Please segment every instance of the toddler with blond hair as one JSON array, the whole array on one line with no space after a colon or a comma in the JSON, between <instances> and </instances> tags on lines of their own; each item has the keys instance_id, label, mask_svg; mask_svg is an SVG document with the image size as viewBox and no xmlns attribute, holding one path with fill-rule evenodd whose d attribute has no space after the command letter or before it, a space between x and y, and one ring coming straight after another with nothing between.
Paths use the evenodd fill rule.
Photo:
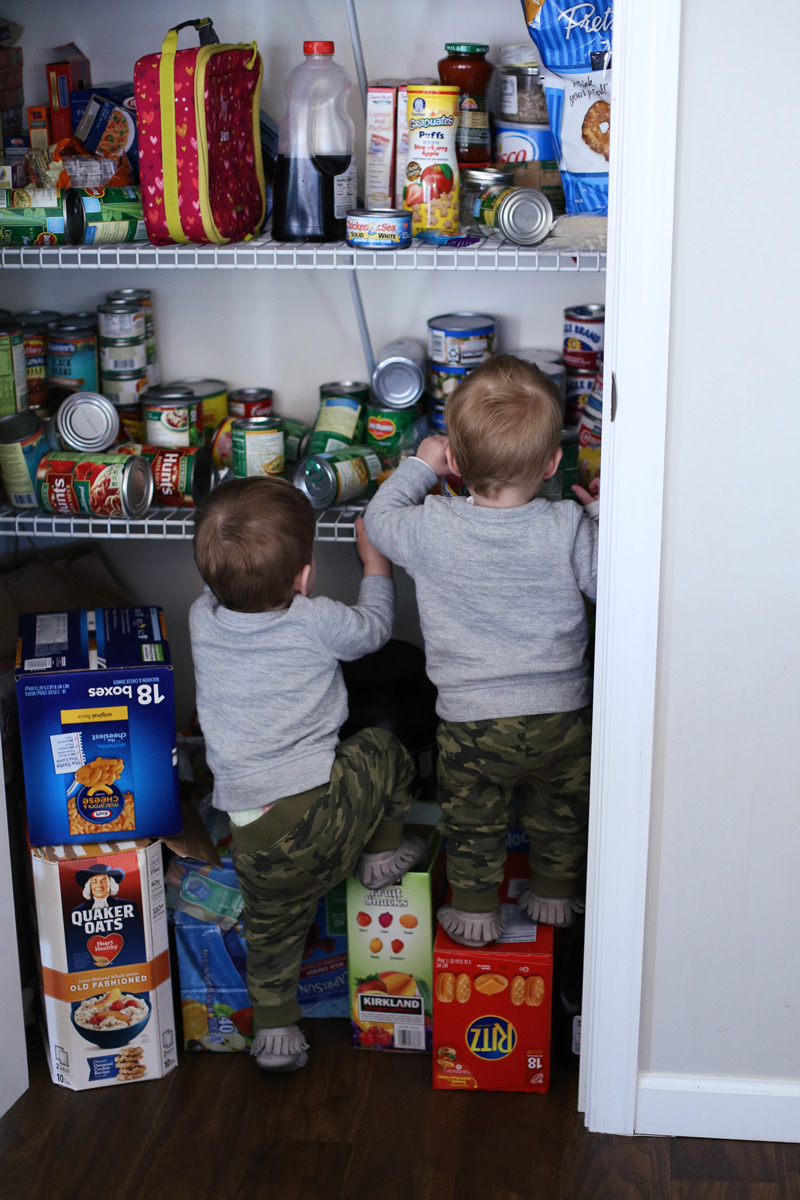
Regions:
<instances>
[{"instance_id":1,"label":"toddler with blond hair","mask_svg":"<svg viewBox=\"0 0 800 1200\"><path fill-rule=\"evenodd\" d=\"M438 690L438 781L452 902L438 910L439 923L455 941L478 948L497 938L503 926L497 893L505 871L505 836L512 819L512 793L517 793L517 820L530 839L530 878L518 903L532 920L566 926L584 909L591 729L589 630L584 596L596 599L598 502L582 488L573 488L581 503L536 498L541 486L558 470L563 412L560 395L550 378L533 365L507 354L485 361L462 382L447 401L445 416L448 436L426 437L414 458L404 460L369 505L364 521L371 543L414 578L429 675ZM466 498L430 494L439 477L449 472L461 476L470 493Z\"/></svg>"}]
</instances>

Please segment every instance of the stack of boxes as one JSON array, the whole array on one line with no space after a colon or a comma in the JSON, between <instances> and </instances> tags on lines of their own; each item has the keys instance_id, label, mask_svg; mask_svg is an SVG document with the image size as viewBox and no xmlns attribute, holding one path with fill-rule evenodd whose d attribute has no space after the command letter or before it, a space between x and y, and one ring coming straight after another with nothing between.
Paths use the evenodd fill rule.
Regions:
<instances>
[{"instance_id":1,"label":"stack of boxes","mask_svg":"<svg viewBox=\"0 0 800 1200\"><path fill-rule=\"evenodd\" d=\"M53 1081L74 1090L158 1078L177 1064L160 838L180 834L182 823L177 778L171 658L161 609L141 607L26 614L20 618L15 670L49 1064Z\"/></svg>"}]
</instances>

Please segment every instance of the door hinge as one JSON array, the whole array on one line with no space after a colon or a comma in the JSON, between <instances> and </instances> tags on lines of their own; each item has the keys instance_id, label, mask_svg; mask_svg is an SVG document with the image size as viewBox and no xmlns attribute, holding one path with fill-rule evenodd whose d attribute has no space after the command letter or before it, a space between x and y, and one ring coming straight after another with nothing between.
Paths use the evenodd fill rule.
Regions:
<instances>
[{"instance_id":1,"label":"door hinge","mask_svg":"<svg viewBox=\"0 0 800 1200\"><path fill-rule=\"evenodd\" d=\"M612 422L615 420L617 408L617 389L615 373L612 370L611 383L611 398L610 419Z\"/></svg>"}]
</instances>

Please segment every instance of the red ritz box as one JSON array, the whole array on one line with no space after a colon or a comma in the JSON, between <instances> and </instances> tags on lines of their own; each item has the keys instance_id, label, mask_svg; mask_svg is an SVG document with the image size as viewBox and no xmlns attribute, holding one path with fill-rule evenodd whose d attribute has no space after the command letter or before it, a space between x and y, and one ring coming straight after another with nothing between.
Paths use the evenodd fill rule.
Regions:
<instances>
[{"instance_id":1,"label":"red ritz box","mask_svg":"<svg viewBox=\"0 0 800 1200\"><path fill-rule=\"evenodd\" d=\"M439 927L434 946L433 1049L433 1085L435 1089L547 1092L549 1087L553 965L553 927L533 924L516 908L515 898L527 885L527 855L510 855L501 897L507 915L503 938L482 949L471 949L457 944Z\"/></svg>"}]
</instances>

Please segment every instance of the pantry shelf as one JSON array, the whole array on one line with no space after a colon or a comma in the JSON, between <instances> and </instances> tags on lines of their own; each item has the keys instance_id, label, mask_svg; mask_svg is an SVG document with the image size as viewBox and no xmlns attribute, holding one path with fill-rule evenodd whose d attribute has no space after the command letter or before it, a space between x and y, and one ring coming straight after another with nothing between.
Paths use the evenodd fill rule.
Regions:
<instances>
[{"instance_id":1,"label":"pantry shelf","mask_svg":"<svg viewBox=\"0 0 800 1200\"><path fill-rule=\"evenodd\" d=\"M40 269L178 269L327 270L424 271L602 272L606 270L606 249L571 249L560 241L558 248L517 246L491 237L464 249L430 245L417 241L406 250L355 250L344 243L278 243L268 237L224 246L195 245L158 247L145 243L66 247L4 246L0 251L0 264L3 268Z\"/></svg>"},{"instance_id":2,"label":"pantry shelf","mask_svg":"<svg viewBox=\"0 0 800 1200\"><path fill-rule=\"evenodd\" d=\"M70 515L48 514L35 510L25 512L6 507L0 507L0 536L66 538L161 540L190 540L194 533L194 514L190 511L168 510L152 510L141 518L106 517L95 515ZM325 510L318 515L316 540L320 542L356 542L355 521L363 512L363 505Z\"/></svg>"}]
</instances>

